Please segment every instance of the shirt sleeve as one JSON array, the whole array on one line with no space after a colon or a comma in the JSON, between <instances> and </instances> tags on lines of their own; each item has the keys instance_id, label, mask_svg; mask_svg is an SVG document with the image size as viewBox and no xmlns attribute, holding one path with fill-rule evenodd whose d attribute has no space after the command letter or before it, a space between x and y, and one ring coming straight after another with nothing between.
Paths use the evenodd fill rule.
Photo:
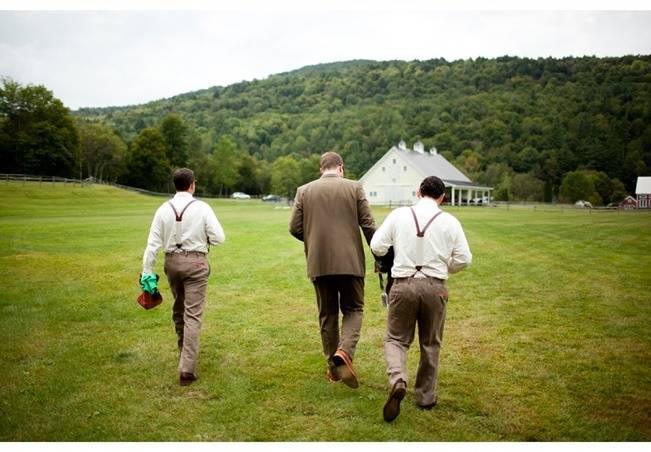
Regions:
<instances>
[{"instance_id":1,"label":"shirt sleeve","mask_svg":"<svg viewBox=\"0 0 651 452\"><path fill-rule=\"evenodd\" d=\"M455 218L452 234L453 247L450 259L448 263L448 270L450 274L453 274L459 272L470 264L472 260L472 255L464 232L459 222Z\"/></svg>"},{"instance_id":2,"label":"shirt sleeve","mask_svg":"<svg viewBox=\"0 0 651 452\"><path fill-rule=\"evenodd\" d=\"M155 264L157 252L163 246L162 233L162 220L160 211L160 207L156 213L152 222L146 246L143 257L143 274L149 273L153 273L153 269Z\"/></svg>"},{"instance_id":3,"label":"shirt sleeve","mask_svg":"<svg viewBox=\"0 0 651 452\"><path fill-rule=\"evenodd\" d=\"M296 194L293 207L292 214L289 225L289 230L290 234L302 242L304 240L303 225L303 215L302 196L302 192L299 187Z\"/></svg>"},{"instance_id":4,"label":"shirt sleeve","mask_svg":"<svg viewBox=\"0 0 651 452\"><path fill-rule=\"evenodd\" d=\"M378 256L385 256L391 246L393 246L395 217L397 210L395 210L390 213L380 227L376 231L373 236L370 243L370 247L373 253Z\"/></svg>"},{"instance_id":5,"label":"shirt sleeve","mask_svg":"<svg viewBox=\"0 0 651 452\"><path fill-rule=\"evenodd\" d=\"M218 220L212 208L206 203L206 219L205 230L208 242L210 244L216 245L217 244L222 244L226 241L225 233L222 226Z\"/></svg>"}]
</instances>

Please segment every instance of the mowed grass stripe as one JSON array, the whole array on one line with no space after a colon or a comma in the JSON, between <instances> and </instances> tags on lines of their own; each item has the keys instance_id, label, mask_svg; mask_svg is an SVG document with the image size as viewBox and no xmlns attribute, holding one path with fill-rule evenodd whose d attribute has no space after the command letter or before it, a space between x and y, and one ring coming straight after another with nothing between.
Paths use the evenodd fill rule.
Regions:
<instances>
[{"instance_id":1,"label":"mowed grass stripe","mask_svg":"<svg viewBox=\"0 0 651 452\"><path fill-rule=\"evenodd\" d=\"M0 390L0 440L70 440L324 441L589 440L651 440L651 348L650 313L651 215L644 213L545 212L519 209L447 208L463 222L474 256L473 266L452 278L439 377L440 405L429 413L415 408L413 394L407 394L400 417L390 426L382 421L381 410L388 391L382 345L387 312L379 305L379 288L367 249L366 315L355 361L363 384L358 391L325 382L313 287L306 277L302 244L286 233L290 210L256 201L209 200L227 232L227 244L213 249L198 382L187 388L178 387L176 343L171 320L171 294L163 276L164 305L147 312L135 304L142 256L153 212L165 200L101 186L88 187L0 182L0 285L0 358L5 375ZM417 338L410 352L409 370L413 383L418 359ZM373 208L378 224L390 210ZM156 271L162 275L162 257L159 253Z\"/></svg>"}]
</instances>

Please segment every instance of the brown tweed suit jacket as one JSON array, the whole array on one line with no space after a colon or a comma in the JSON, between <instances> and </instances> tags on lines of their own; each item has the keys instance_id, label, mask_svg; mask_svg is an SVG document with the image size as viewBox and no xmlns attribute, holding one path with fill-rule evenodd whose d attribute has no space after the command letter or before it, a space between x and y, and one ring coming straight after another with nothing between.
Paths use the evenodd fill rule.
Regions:
<instances>
[{"instance_id":1,"label":"brown tweed suit jacket","mask_svg":"<svg viewBox=\"0 0 651 452\"><path fill-rule=\"evenodd\" d=\"M365 277L365 259L360 231L360 227L368 244L376 229L372 214L364 193L361 183L331 174L325 174L321 178L299 187L297 191L289 227L290 234L304 242L304 248L307 260L307 273L309 278L313 279L320 276L331 275L348 275Z\"/></svg>"}]
</instances>

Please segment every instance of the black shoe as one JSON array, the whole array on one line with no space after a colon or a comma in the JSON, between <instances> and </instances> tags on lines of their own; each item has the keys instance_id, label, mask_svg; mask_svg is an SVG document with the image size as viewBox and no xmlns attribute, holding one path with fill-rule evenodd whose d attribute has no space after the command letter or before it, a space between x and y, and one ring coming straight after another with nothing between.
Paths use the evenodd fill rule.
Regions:
<instances>
[{"instance_id":1,"label":"black shoe","mask_svg":"<svg viewBox=\"0 0 651 452\"><path fill-rule=\"evenodd\" d=\"M391 422L399 415L400 411L400 404L402 400L406 394L406 383L400 378L394 385L391 391L388 399L384 406L383 411L383 417L386 422Z\"/></svg>"},{"instance_id":2,"label":"black shoe","mask_svg":"<svg viewBox=\"0 0 651 452\"><path fill-rule=\"evenodd\" d=\"M181 386L185 386L189 385L193 382L199 378L196 374L191 373L181 372L179 380L180 380L180 384Z\"/></svg>"}]
</instances>

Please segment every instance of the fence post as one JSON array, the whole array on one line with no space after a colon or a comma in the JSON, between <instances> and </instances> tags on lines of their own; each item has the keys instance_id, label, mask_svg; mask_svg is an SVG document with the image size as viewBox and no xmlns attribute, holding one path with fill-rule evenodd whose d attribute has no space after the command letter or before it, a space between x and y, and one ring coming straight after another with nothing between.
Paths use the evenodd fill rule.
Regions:
<instances>
[{"instance_id":1,"label":"fence post","mask_svg":"<svg viewBox=\"0 0 651 452\"><path fill-rule=\"evenodd\" d=\"M39 176L39 187L43 186L42 185L42 176Z\"/></svg>"}]
</instances>

